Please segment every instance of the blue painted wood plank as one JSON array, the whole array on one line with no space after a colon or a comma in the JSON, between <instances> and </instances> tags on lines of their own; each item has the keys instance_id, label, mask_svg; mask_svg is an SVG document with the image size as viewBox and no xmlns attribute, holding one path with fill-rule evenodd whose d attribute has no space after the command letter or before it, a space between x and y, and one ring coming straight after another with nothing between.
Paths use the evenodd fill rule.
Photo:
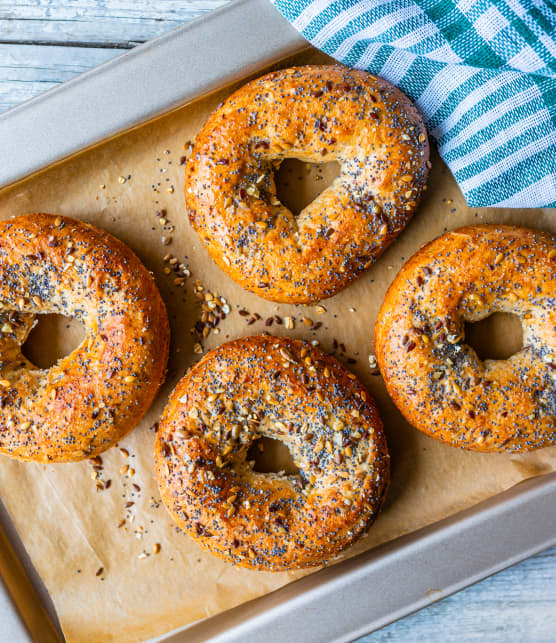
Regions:
<instances>
[{"instance_id":1,"label":"blue painted wood plank","mask_svg":"<svg viewBox=\"0 0 556 643\"><path fill-rule=\"evenodd\" d=\"M193 19L224 4L230 0L164 0L159 2L126 0L16 0L12 2L0 0L0 42L71 43L91 43L124 47L153 38L170 29Z\"/></svg>"},{"instance_id":2,"label":"blue painted wood plank","mask_svg":"<svg viewBox=\"0 0 556 643\"><path fill-rule=\"evenodd\" d=\"M121 50L97 48L70 48L57 46L13 45L0 44L0 112L18 104L107 60L116 55L121 54Z\"/></svg>"}]
</instances>

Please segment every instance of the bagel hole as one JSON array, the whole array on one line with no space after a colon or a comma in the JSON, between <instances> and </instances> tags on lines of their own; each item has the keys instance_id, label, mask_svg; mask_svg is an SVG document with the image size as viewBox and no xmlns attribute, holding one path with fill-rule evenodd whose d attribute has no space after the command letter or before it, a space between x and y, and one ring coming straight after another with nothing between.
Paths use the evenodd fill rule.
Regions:
<instances>
[{"instance_id":1,"label":"bagel hole","mask_svg":"<svg viewBox=\"0 0 556 643\"><path fill-rule=\"evenodd\" d=\"M464 329L466 343L473 348L480 360L505 360L521 350L523 346L523 335L521 321L517 315L499 312L491 315L475 323L466 323Z\"/></svg>"},{"instance_id":2,"label":"bagel hole","mask_svg":"<svg viewBox=\"0 0 556 643\"><path fill-rule=\"evenodd\" d=\"M41 314L36 316L36 323L22 347L22 352L24 356L40 369L47 369L53 366L62 358L68 355L80 345L85 337L85 327L76 319L56 314Z\"/></svg>"},{"instance_id":3,"label":"bagel hole","mask_svg":"<svg viewBox=\"0 0 556 643\"><path fill-rule=\"evenodd\" d=\"M299 474L299 470L295 464L288 448L284 443L279 440L266 437L262 437L252 442L248 450L247 459L254 462L253 471L260 473L272 473L285 472L286 475L292 475Z\"/></svg>"},{"instance_id":4,"label":"bagel hole","mask_svg":"<svg viewBox=\"0 0 556 643\"><path fill-rule=\"evenodd\" d=\"M275 175L275 180L278 199L296 216L321 193L332 184L334 180L340 173L340 164L335 161L317 164L309 163L293 158L283 160Z\"/></svg>"}]
</instances>

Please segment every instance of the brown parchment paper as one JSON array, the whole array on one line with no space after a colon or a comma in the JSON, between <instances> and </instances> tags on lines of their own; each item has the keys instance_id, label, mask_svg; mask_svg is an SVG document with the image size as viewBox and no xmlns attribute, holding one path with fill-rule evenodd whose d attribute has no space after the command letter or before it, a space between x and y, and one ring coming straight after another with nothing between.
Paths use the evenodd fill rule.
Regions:
<instances>
[{"instance_id":1,"label":"brown parchment paper","mask_svg":"<svg viewBox=\"0 0 556 643\"><path fill-rule=\"evenodd\" d=\"M384 422L392 455L392 483L385 508L370 533L346 554L353 554L429 524L498 493L526 478L556 470L556 447L524 455L487 455L460 451L426 437L406 424L388 397L380 377L372 374L368 364L376 315L386 289L405 260L425 242L445 231L467 223L496 222L523 224L556 232L555 210L468 209L450 173L435 154L429 188L417 215L393 246L360 280L332 299L323 302L327 312L318 314L315 308L275 305L244 292L214 265L186 220L182 187L184 144L192 140L211 110L229 93L229 89L131 132L0 193L0 218L41 210L72 216L101 226L127 243L153 272L169 310L172 328L172 346L167 382L144 421L120 444L130 452L126 459L117 447L104 454L100 480L112 480L109 489L97 491L90 464L40 465L20 463L0 457L0 493L29 554L50 593L68 642L141 641L219 612L273 590L301 575L293 573L264 573L238 569L209 555L174 527L161 503L153 472L152 457L155 433L151 428L160 415L170 391L187 368L200 357L192 349L198 339L189 332L200 315L200 305L192 290L199 279L207 290L225 296L233 311L202 344L205 351L228 339L266 331L319 341L325 350L332 350L334 338L345 345L345 356L357 361L349 365L376 398ZM76 342L80 329L51 320L37 329L28 351L39 361ZM174 275L164 275L164 254L171 253L190 267L191 275L182 288L173 284ZM506 326L482 338L501 347L516 344L515 326ZM292 172L290 190L294 201L313 189L305 178ZM284 326L264 327L264 318L276 314L295 317L295 328L287 331ZM251 325L237 311L242 307L263 317ZM323 55L306 52L296 63L323 61ZM163 230L155 211L163 208L172 230ZM312 332L301 320L305 316L323 325ZM133 478L119 473L126 464L136 471ZM162 245L162 235L173 238L169 246ZM160 553L153 553L154 544L160 543Z\"/></svg>"}]
</instances>

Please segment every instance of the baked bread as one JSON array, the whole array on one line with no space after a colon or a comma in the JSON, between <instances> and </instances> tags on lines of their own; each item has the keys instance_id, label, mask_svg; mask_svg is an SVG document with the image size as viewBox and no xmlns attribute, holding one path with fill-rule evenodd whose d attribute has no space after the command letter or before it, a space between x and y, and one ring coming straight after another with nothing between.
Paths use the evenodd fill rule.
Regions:
<instances>
[{"instance_id":1,"label":"baked bread","mask_svg":"<svg viewBox=\"0 0 556 643\"><path fill-rule=\"evenodd\" d=\"M164 379L169 347L169 328L166 310L153 278L132 251L111 235L90 225L69 218L44 214L30 214L0 222L0 452L20 460L44 462L70 462L94 456L110 447L135 427L149 407ZM48 370L38 369L20 351L38 314L55 313L78 319L85 326L86 336L80 346Z\"/></svg>"},{"instance_id":2,"label":"baked bread","mask_svg":"<svg viewBox=\"0 0 556 643\"><path fill-rule=\"evenodd\" d=\"M268 336L255 336L227 343L206 354L177 385L166 408L158 432L155 453L156 473L163 501L177 524L208 551L237 565L260 570L277 571L318 565L337 555L371 525L381 506L389 481L389 458L384 432L373 401L361 384L334 358L305 342ZM284 442L300 472L294 475L255 472L247 460L248 448L262 435Z\"/></svg>"},{"instance_id":3,"label":"baked bread","mask_svg":"<svg viewBox=\"0 0 556 643\"><path fill-rule=\"evenodd\" d=\"M187 163L185 175L185 199L190 221L216 263L242 287L266 299L288 303L311 303L334 295L363 273L403 230L415 211L427 181L429 150L427 136L421 116L406 96L385 81L364 72L337 66L306 66L277 71L249 83L230 96L210 118L198 136ZM296 216L277 198L274 171L286 157L309 162L338 161L342 170L334 182Z\"/></svg>"},{"instance_id":4,"label":"baked bread","mask_svg":"<svg viewBox=\"0 0 556 643\"><path fill-rule=\"evenodd\" d=\"M458 447L480 451L522 452L556 444L556 237L543 231L503 225L467 226L443 235L422 248L405 265L392 283L381 308L375 330L376 355L387 388L396 405L411 424L428 435ZM509 312L520 317L523 330L523 348L508 359L481 361L473 349L465 343L464 322L476 322L496 312Z\"/></svg>"}]
</instances>

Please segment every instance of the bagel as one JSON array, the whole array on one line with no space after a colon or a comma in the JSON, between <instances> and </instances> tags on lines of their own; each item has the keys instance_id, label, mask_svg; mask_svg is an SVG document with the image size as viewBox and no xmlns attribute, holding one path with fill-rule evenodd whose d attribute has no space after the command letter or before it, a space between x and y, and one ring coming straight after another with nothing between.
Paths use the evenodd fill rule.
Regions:
<instances>
[{"instance_id":1,"label":"bagel","mask_svg":"<svg viewBox=\"0 0 556 643\"><path fill-rule=\"evenodd\" d=\"M422 118L406 96L382 79L340 66L306 66L277 71L251 82L232 94L210 118L198 136L185 171L185 197L190 221L218 266L245 289L272 301L288 303L311 303L334 295L363 273L401 232L415 212L427 179L429 151L427 137ZM296 216L277 198L274 171L286 157L309 162L338 161L342 169L334 182Z\"/></svg>"},{"instance_id":2,"label":"bagel","mask_svg":"<svg viewBox=\"0 0 556 643\"><path fill-rule=\"evenodd\" d=\"M70 218L44 214L29 214L0 222L0 452L19 460L45 462L69 462L95 456L111 446L135 427L152 402L164 378L169 347L169 326L165 307L151 275L129 248L106 232ZM32 364L21 352L21 348L34 324L37 314L54 313L76 318L84 325L86 334L80 346L49 369L42 370Z\"/></svg>"},{"instance_id":3,"label":"bagel","mask_svg":"<svg viewBox=\"0 0 556 643\"><path fill-rule=\"evenodd\" d=\"M237 565L259 570L277 571L318 565L339 553L371 525L379 510L389 482L389 457L384 432L373 401L361 384L337 360L304 342L268 336L257 336L229 342L206 354L177 385L166 408L158 432L155 453L156 472L162 500L178 525L211 553ZM256 473L246 460L249 446L261 436L277 439L287 445L300 474Z\"/></svg>"},{"instance_id":4,"label":"bagel","mask_svg":"<svg viewBox=\"0 0 556 643\"><path fill-rule=\"evenodd\" d=\"M392 283L381 308L375 330L376 356L387 388L396 405L411 424L422 432L452 445L477 451L523 452L556 444L556 237L542 231L503 225L468 226L448 233L426 245L407 262ZM477 322L495 312L512 313L520 317L523 331L523 348L508 359L481 361L473 349L465 344L464 322Z\"/></svg>"}]
</instances>

